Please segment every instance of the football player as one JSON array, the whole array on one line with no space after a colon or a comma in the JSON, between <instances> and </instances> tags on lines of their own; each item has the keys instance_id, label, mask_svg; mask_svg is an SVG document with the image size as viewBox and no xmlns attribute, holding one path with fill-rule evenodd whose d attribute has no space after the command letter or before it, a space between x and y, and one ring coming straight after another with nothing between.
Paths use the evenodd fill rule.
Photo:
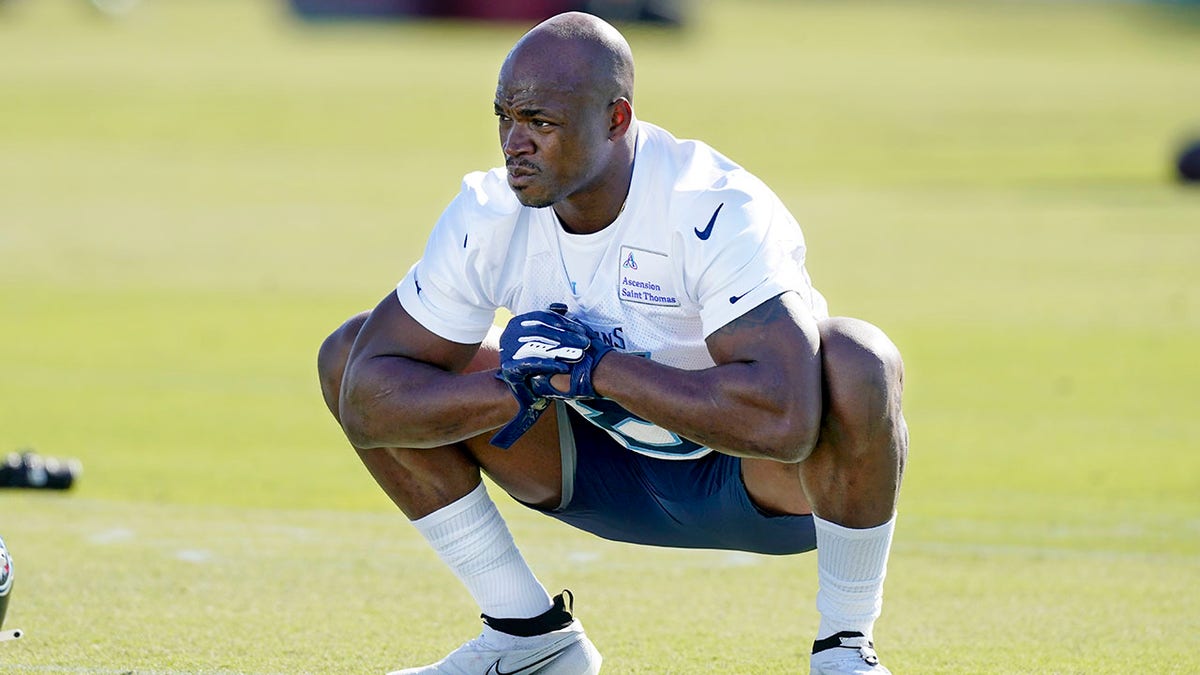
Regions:
<instances>
[{"instance_id":1,"label":"football player","mask_svg":"<svg viewBox=\"0 0 1200 675\"><path fill-rule=\"evenodd\" d=\"M437 663L398 673L596 673L602 659L573 614L570 593L551 597L530 569L481 481L481 472L527 507L604 538L648 545L736 550L785 555L817 550L820 621L809 666L814 673L887 673L872 648L908 441L901 409L902 363L897 349L879 329L861 320L829 317L825 300L809 281L802 232L779 198L757 177L702 142L679 139L634 115L634 64L628 43L614 27L586 13L565 13L539 24L519 40L501 66L493 105L505 167L470 174L434 227L422 257L374 309L351 318L324 342L317 360L325 401L373 477L467 588L484 615L482 633ZM499 307L515 315L502 332L491 327Z\"/></svg>"}]
</instances>

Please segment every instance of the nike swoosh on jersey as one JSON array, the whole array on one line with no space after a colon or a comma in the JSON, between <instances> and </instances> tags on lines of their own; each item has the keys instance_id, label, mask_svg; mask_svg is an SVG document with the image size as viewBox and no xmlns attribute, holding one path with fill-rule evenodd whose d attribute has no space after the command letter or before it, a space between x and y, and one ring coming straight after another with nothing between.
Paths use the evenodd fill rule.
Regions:
<instances>
[{"instance_id":1,"label":"nike swoosh on jersey","mask_svg":"<svg viewBox=\"0 0 1200 675\"><path fill-rule=\"evenodd\" d=\"M703 230L693 228L698 239L705 240L709 239L719 212L723 206L722 202L714 212L712 216Z\"/></svg>"},{"instance_id":2,"label":"nike swoosh on jersey","mask_svg":"<svg viewBox=\"0 0 1200 675\"><path fill-rule=\"evenodd\" d=\"M501 659L497 659L487 671L485 675L527 675L535 673L542 669L543 666L556 659L562 654L566 647L574 643L568 643L562 648L534 662L525 665L513 671L505 671L500 669L500 663Z\"/></svg>"},{"instance_id":3,"label":"nike swoosh on jersey","mask_svg":"<svg viewBox=\"0 0 1200 675\"><path fill-rule=\"evenodd\" d=\"M730 296L729 300L730 304L735 304L744 297L758 288L763 285L766 281L761 281L747 291L739 295Z\"/></svg>"}]
</instances>

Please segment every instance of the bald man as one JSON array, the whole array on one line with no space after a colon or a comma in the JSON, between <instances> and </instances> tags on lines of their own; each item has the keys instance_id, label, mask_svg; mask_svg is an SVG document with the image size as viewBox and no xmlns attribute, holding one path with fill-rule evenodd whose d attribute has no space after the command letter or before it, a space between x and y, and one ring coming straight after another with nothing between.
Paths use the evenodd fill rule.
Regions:
<instances>
[{"instance_id":1,"label":"bald man","mask_svg":"<svg viewBox=\"0 0 1200 675\"><path fill-rule=\"evenodd\" d=\"M782 555L818 550L820 623L809 664L813 673L887 673L872 649L908 436L901 412L902 362L885 334L863 321L832 317L805 270L805 246L799 227L776 195L753 175L701 142L680 140L633 115L633 55L616 29L591 15L567 12L538 25L520 39L501 66L494 104L506 167L470 174L433 229L423 256L375 308L350 319L323 343L318 361L325 401L373 477L466 587L482 611L483 633L435 664L398 673L597 673L602 659L573 613L569 591L552 598L528 567L481 480L481 472L527 507L604 538L647 545L737 550ZM491 325L502 306L515 315L502 332Z\"/></svg>"}]
</instances>

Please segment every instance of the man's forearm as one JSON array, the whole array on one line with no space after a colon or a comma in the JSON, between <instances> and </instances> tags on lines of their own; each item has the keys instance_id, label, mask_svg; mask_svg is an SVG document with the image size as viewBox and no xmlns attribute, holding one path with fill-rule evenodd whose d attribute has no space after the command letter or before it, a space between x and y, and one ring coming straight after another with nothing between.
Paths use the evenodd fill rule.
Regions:
<instances>
[{"instance_id":1,"label":"man's forearm","mask_svg":"<svg viewBox=\"0 0 1200 675\"><path fill-rule=\"evenodd\" d=\"M784 373L760 363L731 363L700 370L683 370L625 354L611 353L592 372L597 393L612 399L634 414L710 448L730 455L798 462L811 451L819 434L822 400L818 357L804 369Z\"/></svg>"},{"instance_id":2,"label":"man's forearm","mask_svg":"<svg viewBox=\"0 0 1200 675\"><path fill-rule=\"evenodd\" d=\"M341 395L340 410L343 429L353 445L360 449L387 447L420 448L436 447L460 441L499 427L515 414L517 406L506 386L495 378L492 371L463 374L451 373L433 366L401 357L377 356L348 368Z\"/></svg>"}]
</instances>

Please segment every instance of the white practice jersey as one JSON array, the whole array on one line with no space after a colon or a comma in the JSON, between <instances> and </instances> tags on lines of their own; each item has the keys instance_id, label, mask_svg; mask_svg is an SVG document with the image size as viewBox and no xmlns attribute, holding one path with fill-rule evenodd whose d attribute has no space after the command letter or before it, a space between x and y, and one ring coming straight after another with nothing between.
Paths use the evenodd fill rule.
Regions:
<instances>
[{"instance_id":1,"label":"white practice jersey","mask_svg":"<svg viewBox=\"0 0 1200 675\"><path fill-rule=\"evenodd\" d=\"M825 299L813 288L805 268L805 247L801 229L777 196L756 177L703 143L677 139L657 126L639 121L632 183L624 209L609 227L594 235L565 235L552 209L523 207L508 186L504 168L466 175L460 192L436 223L423 255L398 285L398 298L410 315L432 332L455 343L472 344L483 340L502 306L515 314L545 309L552 303L567 304L568 314L596 330L617 350L644 355L657 362L684 369L700 369L715 365L703 340L710 334L765 301L787 291L797 292L818 319L828 316ZM653 456L684 460L708 453L708 449L634 416L608 400L571 402L574 407L628 448Z\"/></svg>"}]
</instances>

